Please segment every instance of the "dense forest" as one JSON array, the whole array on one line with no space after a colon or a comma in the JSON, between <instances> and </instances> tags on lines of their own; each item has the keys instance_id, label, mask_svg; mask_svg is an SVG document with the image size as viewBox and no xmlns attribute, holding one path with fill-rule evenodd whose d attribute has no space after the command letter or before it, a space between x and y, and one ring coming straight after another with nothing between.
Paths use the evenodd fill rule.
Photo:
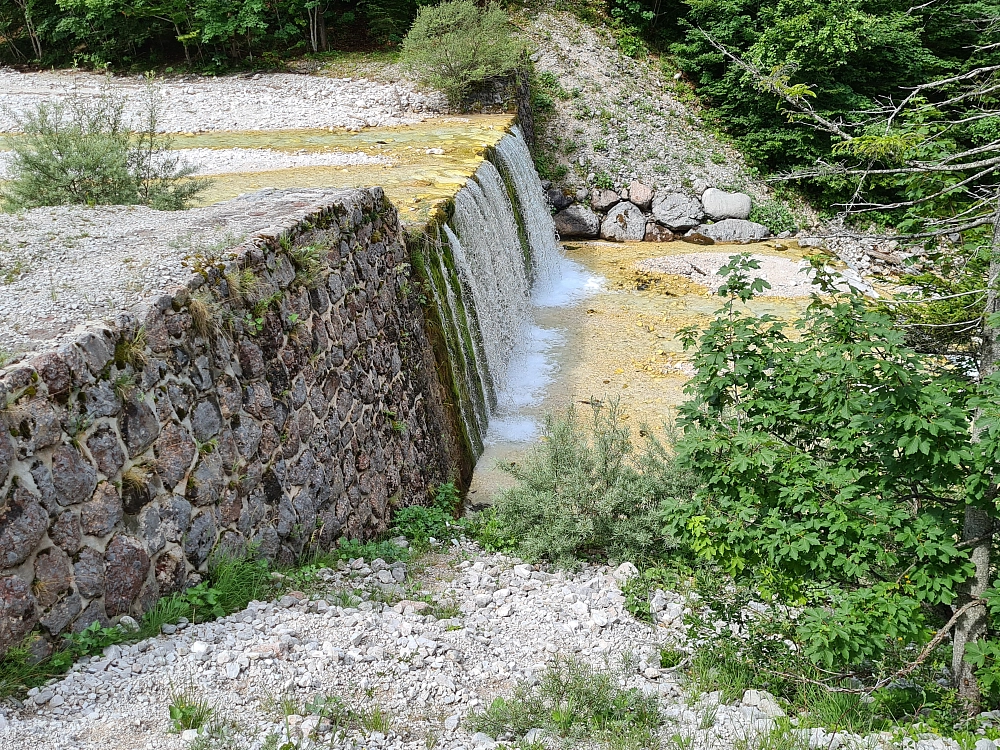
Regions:
<instances>
[{"instance_id":1,"label":"dense forest","mask_svg":"<svg viewBox=\"0 0 1000 750\"><path fill-rule=\"evenodd\" d=\"M234 65L276 65L284 55L387 45L400 42L415 16L421 0L15 0L0 4L0 58L6 62L122 68L143 67L184 60L205 70L230 68Z\"/></svg>"},{"instance_id":2,"label":"dense forest","mask_svg":"<svg viewBox=\"0 0 1000 750\"><path fill-rule=\"evenodd\" d=\"M1000 17L1000 4L994 0L948 0L915 4L907 0L799 0L557 0L554 5L613 28L624 52L633 56L656 53L665 64L680 69L708 108L709 117L733 137L753 164L765 172L787 170L830 154L830 135L791 122L772 97L761 97L759 81L726 58L719 46L753 63L761 72L809 85L817 111L836 116L871 107L877 97L963 70L971 64L990 64L993 52L976 54L976 46L991 39L994 18ZM435 4L428 0L14 0L0 4L0 62L26 65L104 67L126 70L181 64L203 72L220 72L238 67L276 67L289 56L333 50L392 49L403 39L420 6ZM960 135L970 142L992 140L995 123L988 119ZM537 1L507 3L517 8Z\"/></svg>"}]
</instances>

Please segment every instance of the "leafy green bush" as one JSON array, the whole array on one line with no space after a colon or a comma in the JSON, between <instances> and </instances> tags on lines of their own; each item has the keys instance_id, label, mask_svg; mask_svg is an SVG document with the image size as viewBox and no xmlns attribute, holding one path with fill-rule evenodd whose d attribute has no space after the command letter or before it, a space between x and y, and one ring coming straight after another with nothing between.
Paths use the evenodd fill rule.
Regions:
<instances>
[{"instance_id":1,"label":"leafy green bush","mask_svg":"<svg viewBox=\"0 0 1000 750\"><path fill-rule=\"evenodd\" d=\"M169 151L170 141L157 132L158 105L155 92L151 87L146 93L141 124L130 123L125 113L126 99L107 92L93 100L73 99L67 102L41 102L36 108L17 117L18 129L23 133L9 139L12 156L8 166L13 177L0 189L0 201L7 211L54 205L127 205L142 204L163 210L183 209L209 184L204 180L191 178L196 167L182 164L176 153Z\"/></svg>"},{"instance_id":2,"label":"leafy green bush","mask_svg":"<svg viewBox=\"0 0 1000 750\"><path fill-rule=\"evenodd\" d=\"M418 546L426 546L430 538L445 539L455 534L455 514L460 502L460 497L454 482L439 484L431 506L412 505L404 507L395 512L393 519L395 532L404 536L412 543Z\"/></svg>"},{"instance_id":3,"label":"leafy green bush","mask_svg":"<svg viewBox=\"0 0 1000 750\"><path fill-rule=\"evenodd\" d=\"M780 201L770 199L765 201L755 202L749 218L752 221L762 224L767 227L776 235L786 231L794 231L798 229L798 222L790 210Z\"/></svg>"},{"instance_id":4,"label":"leafy green bush","mask_svg":"<svg viewBox=\"0 0 1000 750\"><path fill-rule=\"evenodd\" d=\"M880 659L896 642L925 644L939 624L933 609L953 604L973 569L959 544L966 502L975 502L996 447L998 423L992 413L978 422L983 433L977 448L970 442L971 384L951 368L937 369L933 361L910 350L890 318L868 309L860 293L815 300L793 332L775 318L744 313L743 303L767 285L750 277L757 261L736 255L722 271L727 280L719 293L729 299L705 332L684 331L685 345L695 347L696 375L689 386L693 399L680 408L685 435L678 447L682 463L698 475L704 487L693 502L673 507L665 518L670 530L699 554L770 599L803 607L794 632L806 655L828 671L844 670ZM830 280L820 277L828 293L835 293Z\"/></svg>"},{"instance_id":5,"label":"leafy green bush","mask_svg":"<svg viewBox=\"0 0 1000 750\"><path fill-rule=\"evenodd\" d=\"M481 9L471 0L450 0L439 5L422 7L403 43L401 62L415 70L425 83L442 91L452 104L459 104L476 86L493 79L510 75L523 63L526 48L502 7L493 1Z\"/></svg>"},{"instance_id":6,"label":"leafy green bush","mask_svg":"<svg viewBox=\"0 0 1000 750\"><path fill-rule=\"evenodd\" d=\"M502 467L517 480L514 487L500 494L493 505L474 522L473 531L486 546L516 552L527 560L546 559L565 566L596 555L638 561L661 557L676 546L673 537L665 532L660 517L661 504L666 497L690 497L693 491L690 477L676 468L674 461L662 445L650 440L644 450L636 451L617 405L594 409L592 422L587 430L572 409L562 419L547 418L544 441L530 452L523 464Z\"/></svg>"}]
</instances>

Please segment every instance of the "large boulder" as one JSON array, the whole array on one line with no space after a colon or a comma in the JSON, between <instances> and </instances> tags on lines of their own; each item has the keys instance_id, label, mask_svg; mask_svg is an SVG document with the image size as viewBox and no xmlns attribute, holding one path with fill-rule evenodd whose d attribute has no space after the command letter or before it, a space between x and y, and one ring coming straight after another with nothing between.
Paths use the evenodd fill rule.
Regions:
<instances>
[{"instance_id":1,"label":"large boulder","mask_svg":"<svg viewBox=\"0 0 1000 750\"><path fill-rule=\"evenodd\" d=\"M607 215L601 226L601 237L608 240L619 241L638 241L644 239L646 228L646 221L643 212L636 206L629 202L622 202L615 206Z\"/></svg>"},{"instance_id":2,"label":"large boulder","mask_svg":"<svg viewBox=\"0 0 1000 750\"><path fill-rule=\"evenodd\" d=\"M572 199L561 190L553 188L546 191L546 196L550 204L557 210L561 210L567 207L572 203Z\"/></svg>"},{"instance_id":3,"label":"large boulder","mask_svg":"<svg viewBox=\"0 0 1000 750\"><path fill-rule=\"evenodd\" d=\"M647 222L644 241L649 242L669 242L675 240L675 235L669 230L653 222Z\"/></svg>"},{"instance_id":4,"label":"large boulder","mask_svg":"<svg viewBox=\"0 0 1000 750\"><path fill-rule=\"evenodd\" d=\"M714 188L707 188L700 198L705 211L709 216L717 220L730 219L747 219L751 213L752 201L750 196L744 193L735 192L731 193Z\"/></svg>"},{"instance_id":5,"label":"large boulder","mask_svg":"<svg viewBox=\"0 0 1000 750\"><path fill-rule=\"evenodd\" d=\"M594 238L599 235L600 227L600 220L596 213L585 206L579 204L575 204L556 214L554 218L556 230L562 238L580 237L587 238Z\"/></svg>"},{"instance_id":6,"label":"large boulder","mask_svg":"<svg viewBox=\"0 0 1000 750\"><path fill-rule=\"evenodd\" d=\"M653 202L652 209L653 216L656 221L674 231L682 231L698 226L705 215L700 202L694 197L681 193L668 193L663 195L657 195Z\"/></svg>"},{"instance_id":7,"label":"large boulder","mask_svg":"<svg viewBox=\"0 0 1000 750\"><path fill-rule=\"evenodd\" d=\"M634 180L630 185L628 189L629 200L643 211L650 211L654 197L654 193L652 189L638 180Z\"/></svg>"},{"instance_id":8,"label":"large boulder","mask_svg":"<svg viewBox=\"0 0 1000 750\"><path fill-rule=\"evenodd\" d=\"M594 210L601 213L605 213L621 201L620 195L613 190L603 189L595 189L591 197L591 205Z\"/></svg>"},{"instance_id":9,"label":"large boulder","mask_svg":"<svg viewBox=\"0 0 1000 750\"><path fill-rule=\"evenodd\" d=\"M770 230L765 226L758 223L739 219L726 219L713 224L699 226L697 232L712 239L718 243L755 241L764 239L770 236Z\"/></svg>"}]
</instances>

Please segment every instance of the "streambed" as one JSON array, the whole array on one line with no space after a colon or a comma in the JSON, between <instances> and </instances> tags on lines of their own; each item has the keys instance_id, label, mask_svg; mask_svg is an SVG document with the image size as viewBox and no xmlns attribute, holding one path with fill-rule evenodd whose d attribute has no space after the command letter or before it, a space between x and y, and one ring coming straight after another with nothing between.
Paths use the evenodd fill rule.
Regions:
<instances>
[{"instance_id":1,"label":"streambed","mask_svg":"<svg viewBox=\"0 0 1000 750\"><path fill-rule=\"evenodd\" d=\"M438 117L413 124L365 129L358 132L342 129L239 130L172 134L172 147L191 164L204 164L203 174L211 174L211 184L199 197L196 206L206 206L265 188L356 188L380 185L399 210L404 223L411 226L423 225L443 202L453 197L480 165L487 149L496 145L514 123L512 115L475 115L459 117ZM0 179L3 175L4 149L16 135L0 136ZM249 150L255 158L245 158Z\"/></svg>"},{"instance_id":2,"label":"streambed","mask_svg":"<svg viewBox=\"0 0 1000 750\"><path fill-rule=\"evenodd\" d=\"M509 476L498 468L499 463L518 462L539 439L546 414L562 414L572 405L582 416L589 416L591 401L602 403L617 401L635 436L642 425L660 435L673 422L677 406L685 399L684 386L693 373L689 355L684 352L677 332L688 326L706 327L723 301L709 290L713 280L701 285L684 276L648 270L655 258L680 264L693 257L701 267L705 256L716 256L716 268L734 254L746 252L775 261L764 265L764 277L780 290L799 290L792 296L762 296L749 303L751 311L790 320L800 316L809 302L810 284L791 285L802 257L814 251L783 242L770 241L751 244L702 247L683 242L652 243L563 242L566 259L562 289L536 295L532 331L511 370L522 373L510 399L494 420L484 452L477 465L469 495L471 507L488 504L495 493L510 484Z\"/></svg>"}]
</instances>

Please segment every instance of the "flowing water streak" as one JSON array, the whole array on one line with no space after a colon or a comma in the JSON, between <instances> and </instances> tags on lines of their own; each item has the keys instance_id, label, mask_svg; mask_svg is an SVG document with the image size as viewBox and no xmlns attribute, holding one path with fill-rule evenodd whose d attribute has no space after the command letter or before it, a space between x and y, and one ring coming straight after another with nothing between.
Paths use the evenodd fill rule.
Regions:
<instances>
[{"instance_id":1,"label":"flowing water streak","mask_svg":"<svg viewBox=\"0 0 1000 750\"><path fill-rule=\"evenodd\" d=\"M510 135L499 142L495 150L504 172L508 175L514 189L523 226L527 235L530 250L534 290L549 290L558 283L562 272L562 253L557 241L553 219L544 197L540 179L535 169L529 149L518 128L513 127Z\"/></svg>"},{"instance_id":2,"label":"flowing water streak","mask_svg":"<svg viewBox=\"0 0 1000 750\"><path fill-rule=\"evenodd\" d=\"M527 146L516 128L500 142L454 198L454 215L444 229L437 251L444 288L435 289L436 302L451 336L466 354L465 367L452 367L453 378L461 375L464 395L460 407L473 450L479 453L493 425L509 424L526 397L530 399L550 370L543 352L550 344L544 333L533 326L533 292L545 292L558 286L565 263L556 239L554 224ZM446 263L445 244L451 261Z\"/></svg>"},{"instance_id":3,"label":"flowing water streak","mask_svg":"<svg viewBox=\"0 0 1000 750\"><path fill-rule=\"evenodd\" d=\"M481 342L481 350L492 385L489 403L491 411L497 407L496 394L505 390L510 357L523 335L530 318L530 290L523 252L510 201L496 167L488 161L482 164L474 177L456 195L454 221L457 243L451 246L464 289L469 292L474 304Z\"/></svg>"}]
</instances>

